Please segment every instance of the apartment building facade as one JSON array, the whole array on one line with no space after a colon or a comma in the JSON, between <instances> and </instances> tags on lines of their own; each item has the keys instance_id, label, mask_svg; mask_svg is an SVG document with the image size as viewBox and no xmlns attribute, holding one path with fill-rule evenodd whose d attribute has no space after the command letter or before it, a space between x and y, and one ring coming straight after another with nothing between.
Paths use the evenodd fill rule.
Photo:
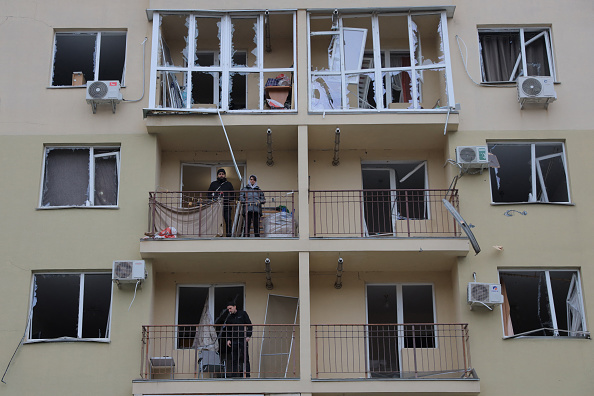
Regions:
<instances>
[{"instance_id":1,"label":"apartment building facade","mask_svg":"<svg viewBox=\"0 0 594 396\"><path fill-rule=\"evenodd\" d=\"M229 2L141 0L95 2L0 0L0 130L1 218L5 236L0 240L1 394L176 395L402 395L591 394L594 384L590 371L594 364L588 308L593 306L594 274L589 263L593 222L588 196L594 182L588 165L594 119L587 103L592 84L584 68L594 57L585 48L592 43L594 4L586 0L525 2L439 1L347 1ZM230 325L229 302L249 314L252 324ZM242 191L253 174L260 189ZM214 182L222 168L225 172L224 188ZM252 231L248 218L261 220Z\"/></svg>"}]
</instances>

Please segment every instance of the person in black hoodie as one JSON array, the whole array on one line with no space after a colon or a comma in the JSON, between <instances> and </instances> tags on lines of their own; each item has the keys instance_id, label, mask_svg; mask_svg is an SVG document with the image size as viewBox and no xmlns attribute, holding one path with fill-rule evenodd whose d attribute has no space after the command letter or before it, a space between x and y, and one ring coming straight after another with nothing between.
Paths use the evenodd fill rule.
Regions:
<instances>
[{"instance_id":1,"label":"person in black hoodie","mask_svg":"<svg viewBox=\"0 0 594 396\"><path fill-rule=\"evenodd\" d=\"M228 314L221 336L227 348L226 367L227 377L241 377L244 372L246 377L250 377L250 367L249 354L247 350L249 341L252 335L252 323L246 311L238 310L235 301L228 301L227 306Z\"/></svg>"},{"instance_id":2,"label":"person in black hoodie","mask_svg":"<svg viewBox=\"0 0 594 396\"><path fill-rule=\"evenodd\" d=\"M235 198L234 189L233 184L226 179L226 171L222 168L217 171L217 179L210 184L208 191L212 191L212 197L215 199L223 199L223 214L227 237L231 236L231 224L232 203Z\"/></svg>"},{"instance_id":3,"label":"person in black hoodie","mask_svg":"<svg viewBox=\"0 0 594 396\"><path fill-rule=\"evenodd\" d=\"M240 193L240 200L242 204L246 218L245 236L250 237L250 225L253 223L255 237L260 237L260 218L262 210L262 204L266 202L264 194L257 184L257 179L255 175L251 175L248 182L245 187L243 187Z\"/></svg>"}]
</instances>

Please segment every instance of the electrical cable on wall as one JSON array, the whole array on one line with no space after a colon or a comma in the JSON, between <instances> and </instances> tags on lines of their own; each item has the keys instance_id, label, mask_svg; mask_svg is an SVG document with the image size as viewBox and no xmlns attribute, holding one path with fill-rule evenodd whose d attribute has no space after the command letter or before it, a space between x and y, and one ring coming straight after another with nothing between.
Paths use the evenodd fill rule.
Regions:
<instances>
[{"instance_id":1,"label":"electrical cable on wall","mask_svg":"<svg viewBox=\"0 0 594 396\"><path fill-rule=\"evenodd\" d=\"M141 281L139 280L137 280L135 287L134 294L133 298L129 307L128 311L130 311L130 309L135 299L138 286L139 285Z\"/></svg>"},{"instance_id":2,"label":"electrical cable on wall","mask_svg":"<svg viewBox=\"0 0 594 396\"><path fill-rule=\"evenodd\" d=\"M143 85L142 83L143 88L142 95L139 99L133 100L121 99L123 100L121 101L133 103L131 102L137 102L143 99L145 94L145 48L145 44L148 39L146 36L144 40L141 44L143 47L143 72L142 70L143 78Z\"/></svg>"}]
</instances>

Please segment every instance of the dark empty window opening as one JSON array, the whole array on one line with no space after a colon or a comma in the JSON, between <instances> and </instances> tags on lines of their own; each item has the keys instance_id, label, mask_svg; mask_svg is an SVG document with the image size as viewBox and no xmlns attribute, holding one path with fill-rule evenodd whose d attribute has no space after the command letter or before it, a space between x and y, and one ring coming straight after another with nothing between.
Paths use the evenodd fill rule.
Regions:
<instances>
[{"instance_id":1,"label":"dark empty window opening","mask_svg":"<svg viewBox=\"0 0 594 396\"><path fill-rule=\"evenodd\" d=\"M570 203L569 186L566 167L564 148L562 143L490 143L488 151L497 157L500 167L490 169L492 199L493 203L524 203L529 202L552 203Z\"/></svg>"},{"instance_id":2,"label":"dark empty window opening","mask_svg":"<svg viewBox=\"0 0 594 396\"><path fill-rule=\"evenodd\" d=\"M226 318L226 312L227 302L231 300L235 301L238 309L244 310L244 286L240 285L234 286L233 285L189 286L184 285L178 287L177 322L178 325L189 325L179 327L177 344L179 348L189 348L193 345L196 334L196 325L219 324L223 324ZM219 326L215 330L220 331Z\"/></svg>"},{"instance_id":3,"label":"dark empty window opening","mask_svg":"<svg viewBox=\"0 0 594 396\"><path fill-rule=\"evenodd\" d=\"M55 38L54 61L52 79L52 86L67 86L78 85L73 83L73 73L82 72L86 82L98 80L116 80L123 84L123 78L125 62L126 40L126 33L120 32L79 32L75 33L56 33Z\"/></svg>"},{"instance_id":4,"label":"dark empty window opening","mask_svg":"<svg viewBox=\"0 0 594 396\"><path fill-rule=\"evenodd\" d=\"M500 270L500 278L504 300L502 310L505 336L536 336L540 337L557 336L589 337L586 328L583 303L578 271L573 270Z\"/></svg>"},{"instance_id":5,"label":"dark empty window opening","mask_svg":"<svg viewBox=\"0 0 594 396\"><path fill-rule=\"evenodd\" d=\"M34 274L32 314L29 335L29 340L72 339L109 339L109 322L112 284L111 273L84 273L80 274Z\"/></svg>"}]
</instances>

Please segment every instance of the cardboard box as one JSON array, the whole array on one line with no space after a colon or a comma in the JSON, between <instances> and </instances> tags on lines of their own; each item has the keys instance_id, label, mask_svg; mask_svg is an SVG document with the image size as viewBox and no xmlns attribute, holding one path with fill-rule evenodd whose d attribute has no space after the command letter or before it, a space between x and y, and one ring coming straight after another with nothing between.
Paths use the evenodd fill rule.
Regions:
<instances>
[{"instance_id":1,"label":"cardboard box","mask_svg":"<svg viewBox=\"0 0 594 396\"><path fill-rule=\"evenodd\" d=\"M85 76L84 78L83 72L73 72L72 77L72 86L78 86L85 85L86 83Z\"/></svg>"}]
</instances>

